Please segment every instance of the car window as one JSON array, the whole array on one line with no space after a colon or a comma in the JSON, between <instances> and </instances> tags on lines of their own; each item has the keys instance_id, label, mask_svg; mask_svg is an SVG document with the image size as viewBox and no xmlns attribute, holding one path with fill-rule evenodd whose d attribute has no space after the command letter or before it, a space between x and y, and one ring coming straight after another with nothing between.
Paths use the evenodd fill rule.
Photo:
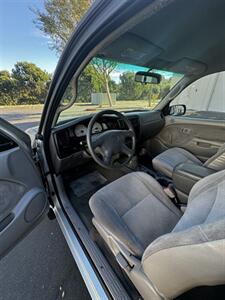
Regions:
<instances>
[{"instance_id":1,"label":"car window","mask_svg":"<svg viewBox=\"0 0 225 300\"><path fill-rule=\"evenodd\" d=\"M221 72L209 75L208 75L196 81L191 84L178 95L170 104L170 106L180 104L186 104L186 111L185 116L197 118L216 119L220 119L224 120L225 116L225 72Z\"/></svg>"},{"instance_id":2,"label":"car window","mask_svg":"<svg viewBox=\"0 0 225 300\"><path fill-rule=\"evenodd\" d=\"M98 58L93 58L83 71L78 80L77 87L76 101L73 106L61 113L58 121L89 114L108 108L110 108L121 111L125 111L153 109L159 102L169 91L184 75L162 70L151 70L151 72L161 75L161 82L158 84L145 84L135 81L135 74L138 72L148 72L150 68L117 62L110 60ZM62 100L64 105L70 102L74 97L72 82L71 82L66 90Z\"/></svg>"}]
</instances>

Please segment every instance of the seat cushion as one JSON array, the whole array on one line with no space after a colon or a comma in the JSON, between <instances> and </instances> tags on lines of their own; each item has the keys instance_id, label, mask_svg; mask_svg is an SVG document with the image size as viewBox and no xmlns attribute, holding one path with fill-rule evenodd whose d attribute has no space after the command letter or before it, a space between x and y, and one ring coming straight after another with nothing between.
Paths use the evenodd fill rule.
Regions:
<instances>
[{"instance_id":1,"label":"seat cushion","mask_svg":"<svg viewBox=\"0 0 225 300\"><path fill-rule=\"evenodd\" d=\"M121 243L133 254L138 257L141 257L146 247L154 240L161 235L172 231L179 220L182 214L169 199L164 192L162 188L156 180L147 174L142 172L135 172L124 176L106 186L93 195L89 203L94 216L98 223L106 229L113 238Z\"/></svg>"},{"instance_id":2,"label":"seat cushion","mask_svg":"<svg viewBox=\"0 0 225 300\"><path fill-rule=\"evenodd\" d=\"M154 158L152 162L155 170L171 178L172 178L172 173L176 166L182 163L194 163L202 166L202 162L192 154L184 149L175 147L167 150L163 152Z\"/></svg>"}]
</instances>

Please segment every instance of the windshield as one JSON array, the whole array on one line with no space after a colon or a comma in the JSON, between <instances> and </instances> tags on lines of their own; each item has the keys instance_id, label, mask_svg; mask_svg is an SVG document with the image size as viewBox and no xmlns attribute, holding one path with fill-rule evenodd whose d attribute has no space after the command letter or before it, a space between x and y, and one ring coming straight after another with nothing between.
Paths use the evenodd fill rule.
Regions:
<instances>
[{"instance_id":1,"label":"windshield","mask_svg":"<svg viewBox=\"0 0 225 300\"><path fill-rule=\"evenodd\" d=\"M76 101L71 107L63 111L60 115L58 121L63 121L63 120L85 115L109 108L120 111L147 110L153 109L159 102L182 77L184 75L160 70L152 70L150 71L161 75L161 82L158 84L145 84L135 81L135 74L140 71L148 72L149 68L134 65L126 64L99 58L93 58L84 70L78 79ZM66 91L62 100L64 105L68 104L74 97L73 93L72 82L71 82Z\"/></svg>"}]
</instances>

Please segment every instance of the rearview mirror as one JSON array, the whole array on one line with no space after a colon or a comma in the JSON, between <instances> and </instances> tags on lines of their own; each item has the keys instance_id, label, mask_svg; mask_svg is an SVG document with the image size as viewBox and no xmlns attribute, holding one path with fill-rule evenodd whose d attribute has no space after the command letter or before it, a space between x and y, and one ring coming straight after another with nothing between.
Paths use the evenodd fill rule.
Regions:
<instances>
[{"instance_id":1,"label":"rearview mirror","mask_svg":"<svg viewBox=\"0 0 225 300\"><path fill-rule=\"evenodd\" d=\"M169 107L169 115L177 116L181 116L185 114L186 112L186 106L184 105L173 105Z\"/></svg>"},{"instance_id":2,"label":"rearview mirror","mask_svg":"<svg viewBox=\"0 0 225 300\"><path fill-rule=\"evenodd\" d=\"M161 81L161 75L155 73L145 72L140 72L142 71L135 73L135 81L138 82L145 84L159 84Z\"/></svg>"}]
</instances>

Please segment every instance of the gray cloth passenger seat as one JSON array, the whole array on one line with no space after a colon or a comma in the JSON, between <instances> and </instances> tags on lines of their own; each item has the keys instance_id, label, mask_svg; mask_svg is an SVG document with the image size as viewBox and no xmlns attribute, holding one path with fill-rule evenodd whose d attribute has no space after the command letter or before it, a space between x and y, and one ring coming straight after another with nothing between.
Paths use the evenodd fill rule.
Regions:
<instances>
[{"instance_id":1,"label":"gray cloth passenger seat","mask_svg":"<svg viewBox=\"0 0 225 300\"><path fill-rule=\"evenodd\" d=\"M217 153L210 158L204 163L202 162L195 156L191 153L184 149L176 147L167 150L163 152L154 158L152 162L155 170L168 177L172 178L172 174L176 166L182 163L191 163L202 166L218 171L225 169L225 144L224 144L218 149Z\"/></svg>"}]
</instances>

